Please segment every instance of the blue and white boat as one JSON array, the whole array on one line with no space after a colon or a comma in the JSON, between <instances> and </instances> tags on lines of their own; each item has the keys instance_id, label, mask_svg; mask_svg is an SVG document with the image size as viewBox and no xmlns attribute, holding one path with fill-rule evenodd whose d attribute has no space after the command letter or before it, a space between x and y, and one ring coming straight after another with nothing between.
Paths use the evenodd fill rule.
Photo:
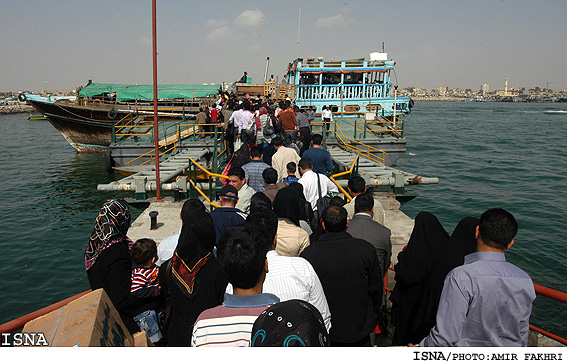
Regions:
<instances>
[{"instance_id":1,"label":"blue and white boat","mask_svg":"<svg viewBox=\"0 0 567 363\"><path fill-rule=\"evenodd\" d=\"M337 61L325 61L321 58L315 59L310 57L305 60L300 57L289 64L284 80L290 85L290 96L295 104L301 108L315 108L316 115L320 115L324 106L328 106L333 114L333 127L337 126L327 143L330 147L337 137L354 144L360 142L380 150L371 152L384 157L386 165L392 165L406 152L403 117L411 112L413 101L409 96L397 96L397 85L392 80L395 62L387 59L387 52L371 52L368 60L364 59Z\"/></svg>"}]
</instances>

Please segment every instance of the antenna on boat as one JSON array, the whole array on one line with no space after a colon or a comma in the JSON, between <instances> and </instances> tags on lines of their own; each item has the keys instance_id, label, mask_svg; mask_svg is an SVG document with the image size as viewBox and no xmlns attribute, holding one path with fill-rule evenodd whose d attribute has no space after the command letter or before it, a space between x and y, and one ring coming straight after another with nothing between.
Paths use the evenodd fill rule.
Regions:
<instances>
[{"instance_id":1,"label":"antenna on boat","mask_svg":"<svg viewBox=\"0 0 567 363\"><path fill-rule=\"evenodd\" d=\"M155 157L156 191L156 200L159 201L161 200L160 191L161 193L161 185L159 173L159 146L158 123L158 105L157 76L157 42L156 7L156 0L152 0L152 27L153 49L153 91L154 95L153 99L154 105L154 135Z\"/></svg>"},{"instance_id":2,"label":"antenna on boat","mask_svg":"<svg viewBox=\"0 0 567 363\"><path fill-rule=\"evenodd\" d=\"M300 38L300 34L301 16L301 6L299 9L299 13L298 30L298 35L297 46L297 50L296 59L300 58L299 57Z\"/></svg>"},{"instance_id":3,"label":"antenna on boat","mask_svg":"<svg viewBox=\"0 0 567 363\"><path fill-rule=\"evenodd\" d=\"M270 57L267 57L266 63L266 67L264 77L264 82L268 81L267 80L268 69L269 65L269 61Z\"/></svg>"}]
</instances>

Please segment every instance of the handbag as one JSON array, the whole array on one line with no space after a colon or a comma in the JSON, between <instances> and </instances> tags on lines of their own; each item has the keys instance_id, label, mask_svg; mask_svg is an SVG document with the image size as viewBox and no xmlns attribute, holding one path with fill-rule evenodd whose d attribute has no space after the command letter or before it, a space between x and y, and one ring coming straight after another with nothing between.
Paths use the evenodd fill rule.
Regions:
<instances>
[{"instance_id":1,"label":"handbag","mask_svg":"<svg viewBox=\"0 0 567 363\"><path fill-rule=\"evenodd\" d=\"M332 198L332 194L331 193L327 193L327 195L323 196L322 195L320 181L319 173L316 173L318 181L318 192L319 198L316 203L317 207L318 217L320 220L324 211L330 204L331 198Z\"/></svg>"},{"instance_id":2,"label":"handbag","mask_svg":"<svg viewBox=\"0 0 567 363\"><path fill-rule=\"evenodd\" d=\"M221 174L227 176L231 168L233 159L235 154L234 153L224 169L223 170ZM228 179L222 178L220 178L220 182L224 185L227 185L228 181Z\"/></svg>"},{"instance_id":3,"label":"handbag","mask_svg":"<svg viewBox=\"0 0 567 363\"><path fill-rule=\"evenodd\" d=\"M262 130L263 135L267 137L272 136L275 132L275 130L272 124L270 117L267 115L266 115L267 117L266 124L264 128Z\"/></svg>"},{"instance_id":4,"label":"handbag","mask_svg":"<svg viewBox=\"0 0 567 363\"><path fill-rule=\"evenodd\" d=\"M246 133L250 136L254 136L255 134L255 119L253 115L252 115L245 130Z\"/></svg>"}]
</instances>

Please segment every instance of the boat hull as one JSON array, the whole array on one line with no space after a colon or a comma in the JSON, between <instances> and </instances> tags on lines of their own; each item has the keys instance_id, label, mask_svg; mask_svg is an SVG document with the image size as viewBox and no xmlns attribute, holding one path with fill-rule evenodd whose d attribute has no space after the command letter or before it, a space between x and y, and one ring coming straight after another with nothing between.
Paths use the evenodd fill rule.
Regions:
<instances>
[{"instance_id":1,"label":"boat hull","mask_svg":"<svg viewBox=\"0 0 567 363\"><path fill-rule=\"evenodd\" d=\"M79 152L103 152L107 151L112 141L112 128L115 119L119 119L126 116L131 111L117 111L114 119L108 117L113 105L103 105L91 107L87 107L76 105L52 103L33 100L28 100L36 110L44 115L49 121L62 135L73 148Z\"/></svg>"}]
</instances>

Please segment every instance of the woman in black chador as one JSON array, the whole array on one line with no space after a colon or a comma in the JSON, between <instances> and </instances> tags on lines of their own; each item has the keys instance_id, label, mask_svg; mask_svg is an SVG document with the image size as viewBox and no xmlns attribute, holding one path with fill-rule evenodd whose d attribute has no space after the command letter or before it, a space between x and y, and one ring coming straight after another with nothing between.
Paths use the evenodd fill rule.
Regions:
<instances>
[{"instance_id":1,"label":"woman in black chador","mask_svg":"<svg viewBox=\"0 0 567 363\"><path fill-rule=\"evenodd\" d=\"M204 208L194 208L188 219L184 220L177 247L171 259L163 263L160 269L159 279L162 286L162 293L168 297L166 307L166 314L163 331L169 346L190 346L193 326L198 316L205 310L222 304L224 293L228 283L221 270L218 262L213 253L215 242L215 231L212 219Z\"/></svg>"},{"instance_id":2,"label":"woman in black chador","mask_svg":"<svg viewBox=\"0 0 567 363\"><path fill-rule=\"evenodd\" d=\"M429 212L420 212L415 219L414 229L407 245L398 256L398 262L395 266L395 276L396 284L390 298L392 305L392 322L396 329L393 336L392 345L406 345L411 342L421 341L435 325L435 318L444 280L449 271L464 263L464 256L476 251L475 229L478 224L478 218L467 217L460 221L450 237L437 218Z\"/></svg>"}]
</instances>

